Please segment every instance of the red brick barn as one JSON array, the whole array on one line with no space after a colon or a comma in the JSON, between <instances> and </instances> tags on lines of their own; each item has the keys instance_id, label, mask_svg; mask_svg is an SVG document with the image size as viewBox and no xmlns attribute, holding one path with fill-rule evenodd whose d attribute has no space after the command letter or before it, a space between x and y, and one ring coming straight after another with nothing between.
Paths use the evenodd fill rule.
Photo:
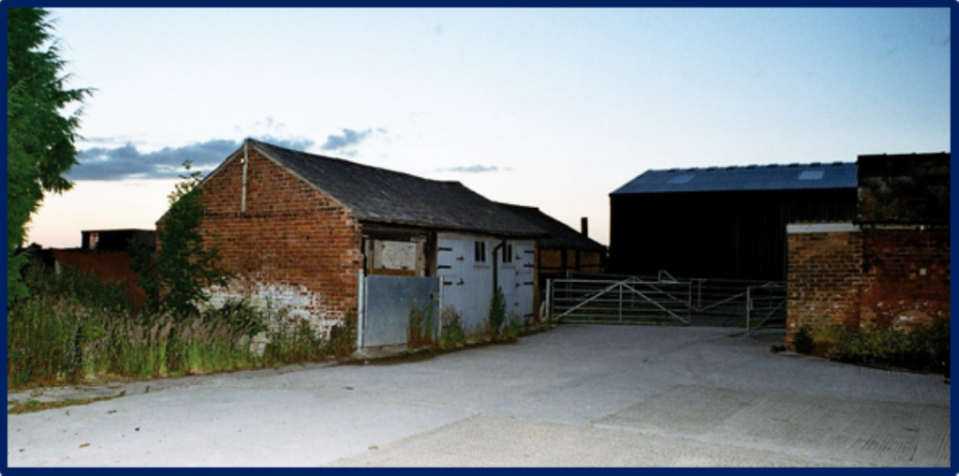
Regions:
<instances>
[{"instance_id":1,"label":"red brick barn","mask_svg":"<svg viewBox=\"0 0 959 476\"><path fill-rule=\"evenodd\" d=\"M509 312L521 317L532 313L533 270L525 265L534 259L536 238L543 231L457 182L431 180L342 160L310 154L249 139L201 182L204 213L203 232L219 243L224 266L238 274L228 287L210 290L215 301L231 297L248 297L256 304L287 308L292 318L308 320L319 332L328 333L333 325L360 318L360 345L385 345L401 336L373 338L378 317L366 311L392 298L395 312L406 316L409 304L393 295L413 286L414 278L431 278L429 300L458 311L465 327L483 325L494 286L500 287L507 299ZM379 290L369 287L371 277L386 281L390 278L407 278Z\"/></svg>"}]
</instances>

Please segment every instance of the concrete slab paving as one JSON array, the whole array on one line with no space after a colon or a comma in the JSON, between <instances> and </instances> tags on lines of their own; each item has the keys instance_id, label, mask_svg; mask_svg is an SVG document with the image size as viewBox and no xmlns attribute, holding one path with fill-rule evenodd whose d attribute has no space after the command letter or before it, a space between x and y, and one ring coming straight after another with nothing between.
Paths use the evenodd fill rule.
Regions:
<instances>
[{"instance_id":1,"label":"concrete slab paving","mask_svg":"<svg viewBox=\"0 0 959 476\"><path fill-rule=\"evenodd\" d=\"M388 365L312 365L89 388L70 388L10 394L7 399L63 399L78 395L126 395L112 400L8 417L8 463L9 467L204 466L250 467L383 466L950 466L950 393L941 376L885 371L839 364L815 358L771 352L769 341L731 335L731 329L568 325L520 339L518 343L474 348L413 362Z\"/></svg>"},{"instance_id":2,"label":"concrete slab paving","mask_svg":"<svg viewBox=\"0 0 959 476\"><path fill-rule=\"evenodd\" d=\"M654 434L664 434L693 439L707 444L722 445L734 442L737 447L775 451L779 448L788 447L791 453L827 456L835 460L862 463L885 461L888 466L909 466L918 461L949 461L948 445L940 443L949 442L950 426L949 408L929 405L906 405L882 402L851 401L826 397L815 398L770 392L751 392L682 385L596 422L599 427Z\"/></svg>"},{"instance_id":3,"label":"concrete slab paving","mask_svg":"<svg viewBox=\"0 0 959 476\"><path fill-rule=\"evenodd\" d=\"M689 439L664 435L643 435L603 428L501 417L478 416L448 425L422 435L337 461L335 465L351 467L514 467L766 467L851 466L849 461L820 459L812 460L779 452L704 443Z\"/></svg>"}]
</instances>

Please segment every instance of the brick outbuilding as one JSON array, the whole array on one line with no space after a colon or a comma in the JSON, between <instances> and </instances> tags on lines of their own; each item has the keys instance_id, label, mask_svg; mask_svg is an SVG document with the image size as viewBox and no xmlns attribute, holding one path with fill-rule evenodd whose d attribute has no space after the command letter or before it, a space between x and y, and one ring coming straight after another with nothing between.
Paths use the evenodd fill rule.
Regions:
<instances>
[{"instance_id":1,"label":"brick outbuilding","mask_svg":"<svg viewBox=\"0 0 959 476\"><path fill-rule=\"evenodd\" d=\"M306 320L322 333L363 313L362 285L369 276L436 278L441 286L437 296L443 306L457 310L466 325L481 326L495 285L503 290L510 313L521 316L532 313L533 263L536 239L543 231L457 182L439 181L288 149L250 139L200 183L204 210L203 233L220 246L222 265L238 274L226 288L210 289L215 302L230 297L248 297L255 305L285 307L292 318Z\"/></svg>"}]
</instances>

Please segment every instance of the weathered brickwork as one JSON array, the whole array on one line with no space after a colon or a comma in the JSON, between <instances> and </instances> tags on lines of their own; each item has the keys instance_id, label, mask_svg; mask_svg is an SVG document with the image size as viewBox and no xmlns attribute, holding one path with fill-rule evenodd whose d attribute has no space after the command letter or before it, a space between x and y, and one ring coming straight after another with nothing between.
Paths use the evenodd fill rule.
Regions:
<instances>
[{"instance_id":1,"label":"weathered brickwork","mask_svg":"<svg viewBox=\"0 0 959 476\"><path fill-rule=\"evenodd\" d=\"M358 278L363 262L360 224L349 210L250 147L247 174L246 210L242 211L243 160L232 160L203 184L202 196L205 212L203 228L210 240L219 244L224 266L237 274L227 288L211 289L215 302L230 297L248 297L256 304L288 308L291 318L308 320L317 331L327 333L332 326L348 318L355 319L357 308Z\"/></svg>"},{"instance_id":2,"label":"weathered brickwork","mask_svg":"<svg viewBox=\"0 0 959 476\"><path fill-rule=\"evenodd\" d=\"M861 306L862 325L881 328L896 327L909 327L941 318L949 318L950 308L950 245L948 232L912 229L882 229L878 230L863 230L863 284Z\"/></svg>"},{"instance_id":3,"label":"weathered brickwork","mask_svg":"<svg viewBox=\"0 0 959 476\"><path fill-rule=\"evenodd\" d=\"M898 229L872 227L861 231L843 232L788 233L789 258L787 343L791 343L795 333L803 326L840 325L849 330L869 328L907 328L934 320L950 318L950 248L948 231L922 229L918 227Z\"/></svg>"},{"instance_id":4,"label":"weathered brickwork","mask_svg":"<svg viewBox=\"0 0 959 476\"><path fill-rule=\"evenodd\" d=\"M821 323L843 326L851 330L859 327L859 314L862 260L862 240L860 232L790 233L788 237L788 313L787 342L791 343L793 335L803 326L814 326Z\"/></svg>"}]
</instances>

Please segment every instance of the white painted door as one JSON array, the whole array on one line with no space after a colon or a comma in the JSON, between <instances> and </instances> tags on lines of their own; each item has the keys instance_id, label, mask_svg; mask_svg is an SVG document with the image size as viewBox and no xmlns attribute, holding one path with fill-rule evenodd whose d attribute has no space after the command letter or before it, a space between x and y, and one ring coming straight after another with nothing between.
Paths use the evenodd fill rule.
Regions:
<instances>
[{"instance_id":1,"label":"white painted door","mask_svg":"<svg viewBox=\"0 0 959 476\"><path fill-rule=\"evenodd\" d=\"M494 240L487 237L448 233L439 233L437 237L437 274L441 279L442 303L444 307L452 307L459 313L464 331L478 331L485 328L488 314L489 302L492 296L492 264L489 252L493 249L490 245ZM485 261L477 252L477 243L482 243L482 247L485 251Z\"/></svg>"},{"instance_id":2,"label":"white painted door","mask_svg":"<svg viewBox=\"0 0 959 476\"><path fill-rule=\"evenodd\" d=\"M518 318L524 323L528 321L532 313L534 280L534 257L535 243L531 240L510 240L505 247L505 252L509 252L509 257L504 259L504 253L500 253L499 260L499 284L506 300L507 308L507 314L512 318Z\"/></svg>"}]
</instances>

